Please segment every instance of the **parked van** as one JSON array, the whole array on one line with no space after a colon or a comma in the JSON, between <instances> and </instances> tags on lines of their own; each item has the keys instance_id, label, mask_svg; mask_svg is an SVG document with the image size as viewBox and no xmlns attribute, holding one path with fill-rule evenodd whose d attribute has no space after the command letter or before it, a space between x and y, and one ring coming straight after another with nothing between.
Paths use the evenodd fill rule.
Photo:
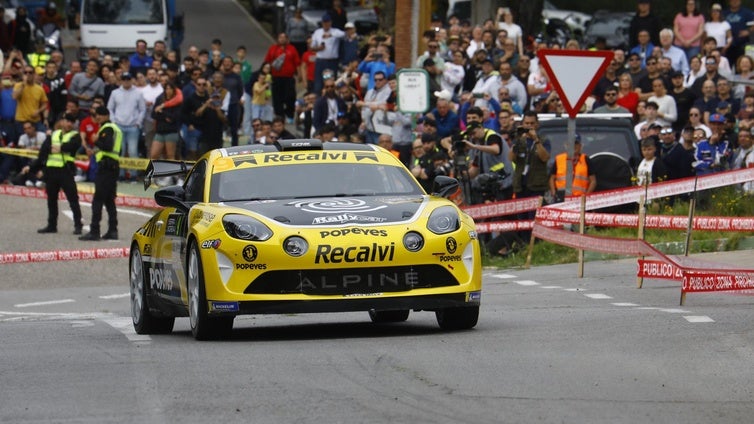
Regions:
<instances>
[{"instance_id":1,"label":"parked van","mask_svg":"<svg viewBox=\"0 0 754 424\"><path fill-rule=\"evenodd\" d=\"M121 56L134 53L136 41L140 39L145 40L150 47L158 40L165 41L169 48L174 48L175 44L171 42L171 30L174 26L175 8L175 0L81 0L80 47L80 57L86 57L86 51L88 47L95 46L105 53Z\"/></svg>"}]
</instances>

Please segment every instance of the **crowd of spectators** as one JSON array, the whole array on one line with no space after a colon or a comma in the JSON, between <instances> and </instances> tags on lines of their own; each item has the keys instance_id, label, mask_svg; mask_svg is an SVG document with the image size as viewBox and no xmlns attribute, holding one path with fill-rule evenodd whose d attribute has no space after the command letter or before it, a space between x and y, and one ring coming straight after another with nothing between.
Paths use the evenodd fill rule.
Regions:
<instances>
[{"instance_id":1,"label":"crowd of spectators","mask_svg":"<svg viewBox=\"0 0 754 424\"><path fill-rule=\"evenodd\" d=\"M51 131L64 113L77 115L84 142L81 151L90 154L96 124L88 117L97 106L106 106L124 134L123 157L196 159L200 154L227 143L272 143L278 138L317 137L326 140L379 144L394 152L428 189L434 176L445 173L472 179L495 172L498 188L490 195L478 181L473 185L482 193L473 202L525 194L527 174L515 168L521 138L527 140L521 159L540 156L551 163L549 141L537 137L538 116L545 113L563 114L563 106L536 54L540 48L596 49L571 39L562 46L524 35L509 9L501 7L495 17L476 25L451 15L446 21L433 16L430 29L423 34L420 53L410 65L426 70L430 78L430 110L421 114L405 113L397 108L395 40L381 32L361 37L338 0L334 0L315 32L307 34L299 11L268 49L261 64L250 64L243 45L229 53L217 38L207 48L188 46L183 57L160 41L151 46L139 39L131 56L111 57L91 48L85 61L64 61L61 52L52 52L44 62L11 45L7 46L0 95L0 125L5 145L16 146L28 123L41 132ZM754 21L754 13L735 0L700 12L695 2L689 0L672 22L664 23L652 14L649 0L637 0L637 13L631 24L629 50L614 50L614 57L583 108L583 113L621 113L633 120L638 140L653 139L661 159L685 162L668 164L662 180L752 165L751 147L737 141L754 126L754 92L739 82L754 77L754 61L744 49L749 39L747 22ZM9 178L23 159L5 155L0 170L0 181ZM537 176L537 193L548 191L548 177ZM122 179L135 179L135 175L123 172ZM469 116L479 117L469 129ZM25 87L21 96L16 93L18 85ZM522 132L517 130L530 117ZM641 181L658 180L657 175Z\"/></svg>"}]
</instances>

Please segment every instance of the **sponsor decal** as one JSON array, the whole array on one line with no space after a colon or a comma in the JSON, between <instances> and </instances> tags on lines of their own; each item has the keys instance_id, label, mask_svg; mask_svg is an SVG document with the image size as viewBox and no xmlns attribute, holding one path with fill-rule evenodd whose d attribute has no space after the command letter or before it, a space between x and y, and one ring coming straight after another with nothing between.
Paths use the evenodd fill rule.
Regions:
<instances>
[{"instance_id":1,"label":"sponsor decal","mask_svg":"<svg viewBox=\"0 0 754 424\"><path fill-rule=\"evenodd\" d=\"M307 153L288 153L280 154L278 153L268 154L264 156L264 163L275 163L301 161L320 161L343 160L347 160L348 152L317 152L315 153L309 152Z\"/></svg>"},{"instance_id":2,"label":"sponsor decal","mask_svg":"<svg viewBox=\"0 0 754 424\"><path fill-rule=\"evenodd\" d=\"M255 264L247 263L245 264L236 264L235 267L238 270L266 270L268 265L264 264Z\"/></svg>"},{"instance_id":3,"label":"sponsor decal","mask_svg":"<svg viewBox=\"0 0 754 424\"><path fill-rule=\"evenodd\" d=\"M162 291L172 291L174 284L171 270L163 268L154 268L150 267L149 269L150 287L155 290Z\"/></svg>"},{"instance_id":4,"label":"sponsor decal","mask_svg":"<svg viewBox=\"0 0 754 424\"><path fill-rule=\"evenodd\" d=\"M447 252L451 254L455 253L455 252L457 248L457 244L456 240L452 237L448 237L446 240L446 246Z\"/></svg>"},{"instance_id":5,"label":"sponsor decal","mask_svg":"<svg viewBox=\"0 0 754 424\"><path fill-rule=\"evenodd\" d=\"M165 233L166 236L180 236L185 235L185 215L181 214L171 214L167 216L167 221Z\"/></svg>"},{"instance_id":6,"label":"sponsor decal","mask_svg":"<svg viewBox=\"0 0 754 424\"><path fill-rule=\"evenodd\" d=\"M151 256L152 254L152 245L150 244L145 244L143 248L143 255L147 256Z\"/></svg>"},{"instance_id":7,"label":"sponsor decal","mask_svg":"<svg viewBox=\"0 0 754 424\"><path fill-rule=\"evenodd\" d=\"M312 224L333 224L335 223L340 224L350 222L361 222L378 223L385 222L388 218L362 215L346 213L334 216L317 217L313 219Z\"/></svg>"},{"instance_id":8,"label":"sponsor decal","mask_svg":"<svg viewBox=\"0 0 754 424\"><path fill-rule=\"evenodd\" d=\"M144 236L151 238L155 236L156 228L155 222L157 221L158 217L156 216L152 218L143 226L143 227L138 230L138 233Z\"/></svg>"},{"instance_id":9,"label":"sponsor decal","mask_svg":"<svg viewBox=\"0 0 754 424\"><path fill-rule=\"evenodd\" d=\"M257 248L253 245L247 245L243 250L242 254L244 259L248 262L253 262L256 260L258 252L257 253Z\"/></svg>"},{"instance_id":10,"label":"sponsor decal","mask_svg":"<svg viewBox=\"0 0 754 424\"><path fill-rule=\"evenodd\" d=\"M462 260L461 255L439 255L440 262L455 262L460 261Z\"/></svg>"},{"instance_id":11,"label":"sponsor decal","mask_svg":"<svg viewBox=\"0 0 754 424\"><path fill-rule=\"evenodd\" d=\"M288 205L292 205L304 211L314 213L360 213L376 211L387 207L387 205L371 205L361 199L345 198L331 198L333 199L311 200L299 201L288 203Z\"/></svg>"},{"instance_id":12,"label":"sponsor decal","mask_svg":"<svg viewBox=\"0 0 754 424\"><path fill-rule=\"evenodd\" d=\"M257 165L257 162L255 157L251 156L247 157L241 158L234 158L233 161L235 167L239 167L241 165L245 163L248 163L253 165Z\"/></svg>"},{"instance_id":13,"label":"sponsor decal","mask_svg":"<svg viewBox=\"0 0 754 424\"><path fill-rule=\"evenodd\" d=\"M194 223L198 223L206 227L208 227L215 218L215 214L205 211L197 211L196 215L193 217L192 222Z\"/></svg>"},{"instance_id":14,"label":"sponsor decal","mask_svg":"<svg viewBox=\"0 0 754 424\"><path fill-rule=\"evenodd\" d=\"M213 249L217 249L221 244L221 240L219 239L214 239L210 240L206 240L201 243L201 248L204 249L208 249L212 248Z\"/></svg>"},{"instance_id":15,"label":"sponsor decal","mask_svg":"<svg viewBox=\"0 0 754 424\"><path fill-rule=\"evenodd\" d=\"M317 245L315 264L322 263L335 263L372 262L376 262L392 261L394 256L395 248L395 243L390 243L390 245L379 245L375 242L370 245L366 246L334 247L328 244Z\"/></svg>"},{"instance_id":16,"label":"sponsor decal","mask_svg":"<svg viewBox=\"0 0 754 424\"><path fill-rule=\"evenodd\" d=\"M404 272L383 272L350 274L346 273L338 275L322 276L319 278L312 278L304 277L296 290L303 292L322 292L331 290L340 291L351 291L355 289L392 288L396 287L408 290L419 285L419 274L415 271L408 271ZM376 293L372 293L368 295L379 295Z\"/></svg>"},{"instance_id":17,"label":"sponsor decal","mask_svg":"<svg viewBox=\"0 0 754 424\"><path fill-rule=\"evenodd\" d=\"M376 154L372 153L358 152L354 152L354 156L355 156L357 162L368 159L378 163L379 162L377 158Z\"/></svg>"},{"instance_id":18,"label":"sponsor decal","mask_svg":"<svg viewBox=\"0 0 754 424\"><path fill-rule=\"evenodd\" d=\"M230 302L210 301L210 311L217 311L238 312L239 310L239 302Z\"/></svg>"},{"instance_id":19,"label":"sponsor decal","mask_svg":"<svg viewBox=\"0 0 754 424\"><path fill-rule=\"evenodd\" d=\"M321 238L334 237L338 237L350 235L357 235L381 237L385 237L388 235L386 230L370 229L364 229L356 227L357 228L336 229L324 231L320 231Z\"/></svg>"}]
</instances>

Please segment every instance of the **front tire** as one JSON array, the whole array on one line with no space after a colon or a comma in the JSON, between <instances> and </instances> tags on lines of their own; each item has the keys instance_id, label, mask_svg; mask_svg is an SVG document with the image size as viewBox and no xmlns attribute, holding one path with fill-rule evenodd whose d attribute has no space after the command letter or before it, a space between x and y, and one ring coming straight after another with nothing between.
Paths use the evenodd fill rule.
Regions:
<instances>
[{"instance_id":1,"label":"front tire","mask_svg":"<svg viewBox=\"0 0 754 424\"><path fill-rule=\"evenodd\" d=\"M130 253L129 275L130 283L130 295L132 320L135 331L139 334L163 334L170 333L173 329L175 317L158 317L150 314L147 294L148 280L144 271L144 263L137 244L133 243Z\"/></svg>"},{"instance_id":2,"label":"front tire","mask_svg":"<svg viewBox=\"0 0 754 424\"><path fill-rule=\"evenodd\" d=\"M368 311L370 319L374 323L390 323L403 322L407 320L410 314L410 310L376 310L372 309Z\"/></svg>"},{"instance_id":3,"label":"front tire","mask_svg":"<svg viewBox=\"0 0 754 424\"><path fill-rule=\"evenodd\" d=\"M458 307L441 309L436 311L436 319L441 329L451 331L471 329L478 323L479 306L472 306L470 307Z\"/></svg>"},{"instance_id":4,"label":"front tire","mask_svg":"<svg viewBox=\"0 0 754 424\"><path fill-rule=\"evenodd\" d=\"M209 317L201 258L196 241L192 241L189 248L187 267L187 280L189 303L189 312L190 324L193 336L197 340L209 340L227 337L232 330L234 317Z\"/></svg>"}]
</instances>

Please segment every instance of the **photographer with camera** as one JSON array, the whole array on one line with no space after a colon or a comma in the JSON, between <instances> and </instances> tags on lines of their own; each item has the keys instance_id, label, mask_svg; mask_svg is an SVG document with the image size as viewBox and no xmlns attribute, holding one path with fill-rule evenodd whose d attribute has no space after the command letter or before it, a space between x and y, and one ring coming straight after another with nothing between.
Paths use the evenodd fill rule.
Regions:
<instances>
[{"instance_id":1,"label":"photographer with camera","mask_svg":"<svg viewBox=\"0 0 754 424\"><path fill-rule=\"evenodd\" d=\"M513 178L514 191L518 198L541 196L549 189L548 178L548 162L550 158L551 145L548 139L540 137L537 131L539 123L536 112L526 111L521 124L517 129L516 136L509 157L515 165L515 172Z\"/></svg>"}]
</instances>

